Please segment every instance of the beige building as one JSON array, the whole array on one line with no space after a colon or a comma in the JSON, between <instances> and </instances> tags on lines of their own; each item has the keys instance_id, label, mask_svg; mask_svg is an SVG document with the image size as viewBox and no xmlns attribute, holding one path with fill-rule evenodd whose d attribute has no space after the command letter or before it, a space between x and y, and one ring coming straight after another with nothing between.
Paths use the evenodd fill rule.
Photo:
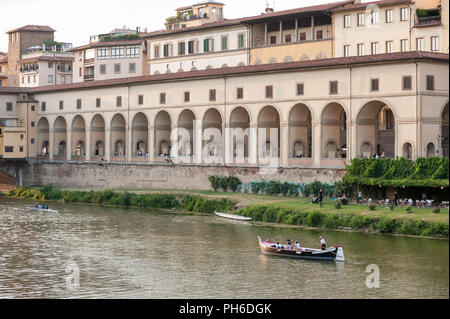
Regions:
<instances>
[{"instance_id":1,"label":"beige building","mask_svg":"<svg viewBox=\"0 0 450 319\"><path fill-rule=\"evenodd\" d=\"M386 0L370 2L349 4L332 10L334 22L334 56L339 57L349 56L368 55L397 52L416 51L427 51L448 53L448 0L443 0L441 9L441 1Z\"/></svg>"},{"instance_id":2,"label":"beige building","mask_svg":"<svg viewBox=\"0 0 450 319\"><path fill-rule=\"evenodd\" d=\"M25 160L36 157L37 117L38 111L37 107L38 103L33 100L32 96L27 93L22 92L17 88L6 88L0 88L0 159L7 160Z\"/></svg>"},{"instance_id":3,"label":"beige building","mask_svg":"<svg viewBox=\"0 0 450 319\"><path fill-rule=\"evenodd\" d=\"M74 58L72 53L62 52L41 51L24 54L19 62L19 69L20 87L33 87L53 85L68 84L72 83L72 71Z\"/></svg>"},{"instance_id":4,"label":"beige building","mask_svg":"<svg viewBox=\"0 0 450 319\"><path fill-rule=\"evenodd\" d=\"M220 21L224 19L224 14L223 10L224 4L213 1L209 1L205 2L201 2L194 5L183 7L176 9L176 16L171 17L167 18L165 23L166 29L171 30L183 29L185 28L194 27L205 24L217 21Z\"/></svg>"},{"instance_id":5,"label":"beige building","mask_svg":"<svg viewBox=\"0 0 450 319\"><path fill-rule=\"evenodd\" d=\"M8 80L7 82L8 76L8 55L2 52L0 52L0 87L3 87L8 85Z\"/></svg>"},{"instance_id":6,"label":"beige building","mask_svg":"<svg viewBox=\"0 0 450 319\"><path fill-rule=\"evenodd\" d=\"M129 40L124 39L113 41L102 41L94 42L84 46L74 48L68 51L74 53L73 76L73 82L76 83L88 81L107 80L107 79L132 77L146 75L147 73L147 51L145 40L141 39Z\"/></svg>"},{"instance_id":7,"label":"beige building","mask_svg":"<svg viewBox=\"0 0 450 319\"><path fill-rule=\"evenodd\" d=\"M159 155L170 153L186 164L241 166L261 166L315 168L341 168L352 159L370 156L375 152L385 153L386 157L404 157L412 159L423 156L448 156L448 76L448 54L405 52L379 55L375 58L368 56L257 66L191 72L186 75L181 73L82 83L53 87L27 89L40 104L46 103L46 111L38 110L37 127L38 131L36 156L48 154L49 161L97 161L101 159L116 163L160 163L166 160Z\"/></svg>"}]
</instances>

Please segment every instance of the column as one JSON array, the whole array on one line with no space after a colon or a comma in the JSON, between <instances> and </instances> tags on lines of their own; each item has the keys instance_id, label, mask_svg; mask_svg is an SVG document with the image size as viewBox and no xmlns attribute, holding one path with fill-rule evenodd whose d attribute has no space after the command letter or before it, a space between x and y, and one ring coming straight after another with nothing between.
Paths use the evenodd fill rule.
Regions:
<instances>
[{"instance_id":1,"label":"column","mask_svg":"<svg viewBox=\"0 0 450 319\"><path fill-rule=\"evenodd\" d=\"M265 33L265 45L268 45L269 44L268 37L268 23L266 22L264 23Z\"/></svg>"},{"instance_id":2,"label":"column","mask_svg":"<svg viewBox=\"0 0 450 319\"><path fill-rule=\"evenodd\" d=\"M284 43L283 34L283 22L281 21L279 22L280 26L280 44Z\"/></svg>"},{"instance_id":3,"label":"column","mask_svg":"<svg viewBox=\"0 0 450 319\"><path fill-rule=\"evenodd\" d=\"M155 128L153 127L149 127L148 130L148 145L149 161L152 162L155 155Z\"/></svg>"},{"instance_id":4,"label":"column","mask_svg":"<svg viewBox=\"0 0 450 319\"><path fill-rule=\"evenodd\" d=\"M221 157L221 162L223 165L227 165L232 163L232 141L230 138L230 133L231 129L227 126L229 125L222 124L222 136Z\"/></svg>"},{"instance_id":5,"label":"column","mask_svg":"<svg viewBox=\"0 0 450 319\"><path fill-rule=\"evenodd\" d=\"M258 131L258 124L252 123L254 124L250 124L249 143L250 141L249 149L250 147L249 156L249 163L252 164L258 164L257 147L258 137L257 139Z\"/></svg>"},{"instance_id":6,"label":"column","mask_svg":"<svg viewBox=\"0 0 450 319\"><path fill-rule=\"evenodd\" d=\"M312 16L311 19L311 39L314 40L315 40L315 23L314 25L315 21L314 16Z\"/></svg>"},{"instance_id":7,"label":"column","mask_svg":"<svg viewBox=\"0 0 450 319\"><path fill-rule=\"evenodd\" d=\"M125 147L126 157L126 162L129 163L132 161L132 154L133 150L132 146L133 144L133 140L132 127L128 125L126 127L126 143Z\"/></svg>"},{"instance_id":8,"label":"column","mask_svg":"<svg viewBox=\"0 0 450 319\"><path fill-rule=\"evenodd\" d=\"M72 131L69 127L66 131L66 160L69 161L71 160L72 150Z\"/></svg>"},{"instance_id":9,"label":"column","mask_svg":"<svg viewBox=\"0 0 450 319\"><path fill-rule=\"evenodd\" d=\"M105 127L105 160L109 162L111 161L111 134L110 127Z\"/></svg>"},{"instance_id":10,"label":"column","mask_svg":"<svg viewBox=\"0 0 450 319\"><path fill-rule=\"evenodd\" d=\"M49 160L52 161L54 157L55 146L54 145L54 130L55 129L51 128L49 130Z\"/></svg>"},{"instance_id":11,"label":"column","mask_svg":"<svg viewBox=\"0 0 450 319\"><path fill-rule=\"evenodd\" d=\"M202 150L203 146L202 135L203 126L201 120L195 120L194 123L194 138L193 145L195 150L195 154L194 163L199 164L203 163L202 162Z\"/></svg>"},{"instance_id":12,"label":"column","mask_svg":"<svg viewBox=\"0 0 450 319\"><path fill-rule=\"evenodd\" d=\"M280 154L281 166L283 167L287 167L288 165L289 151L289 126L287 122L283 122L285 123L280 123Z\"/></svg>"},{"instance_id":13,"label":"column","mask_svg":"<svg viewBox=\"0 0 450 319\"><path fill-rule=\"evenodd\" d=\"M299 40L299 29L298 18L296 18L295 21L295 42L298 42Z\"/></svg>"},{"instance_id":14,"label":"column","mask_svg":"<svg viewBox=\"0 0 450 319\"><path fill-rule=\"evenodd\" d=\"M320 167L322 154L321 153L321 132L322 126L321 128L321 123L312 123L312 149L313 155L312 153L313 163L313 167Z\"/></svg>"},{"instance_id":15,"label":"column","mask_svg":"<svg viewBox=\"0 0 450 319\"><path fill-rule=\"evenodd\" d=\"M174 161L174 158L178 157L178 150L179 146L177 145L178 143L178 127L174 126L173 125L172 130L170 136L171 146L170 151L170 155L173 159Z\"/></svg>"},{"instance_id":16,"label":"column","mask_svg":"<svg viewBox=\"0 0 450 319\"><path fill-rule=\"evenodd\" d=\"M91 131L90 127L86 127L86 131L85 136L86 137L85 144L85 161L90 161L91 157Z\"/></svg>"}]
</instances>

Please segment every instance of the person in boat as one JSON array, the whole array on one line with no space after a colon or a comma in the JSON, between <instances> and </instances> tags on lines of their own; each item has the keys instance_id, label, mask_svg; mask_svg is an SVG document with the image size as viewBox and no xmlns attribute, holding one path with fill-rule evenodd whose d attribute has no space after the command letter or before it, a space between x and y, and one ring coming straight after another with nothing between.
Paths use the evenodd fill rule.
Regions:
<instances>
[{"instance_id":1,"label":"person in boat","mask_svg":"<svg viewBox=\"0 0 450 319\"><path fill-rule=\"evenodd\" d=\"M37 204L36 202L34 207L36 208L39 208L38 202Z\"/></svg>"},{"instance_id":2,"label":"person in boat","mask_svg":"<svg viewBox=\"0 0 450 319\"><path fill-rule=\"evenodd\" d=\"M277 241L276 247L277 249L281 249L284 247L278 242Z\"/></svg>"},{"instance_id":3,"label":"person in boat","mask_svg":"<svg viewBox=\"0 0 450 319\"><path fill-rule=\"evenodd\" d=\"M291 243L290 239L287 239L286 243L288 251L289 250L291 250Z\"/></svg>"},{"instance_id":4,"label":"person in boat","mask_svg":"<svg viewBox=\"0 0 450 319\"><path fill-rule=\"evenodd\" d=\"M326 249L326 243L323 237L321 235L320 238L321 249L324 250Z\"/></svg>"},{"instance_id":5,"label":"person in boat","mask_svg":"<svg viewBox=\"0 0 450 319\"><path fill-rule=\"evenodd\" d=\"M46 206L45 204L45 209L48 210L49 208L48 203Z\"/></svg>"},{"instance_id":6,"label":"person in boat","mask_svg":"<svg viewBox=\"0 0 450 319\"><path fill-rule=\"evenodd\" d=\"M296 250L300 250L301 248L301 247L298 241L296 239L295 244L295 248Z\"/></svg>"},{"instance_id":7,"label":"person in boat","mask_svg":"<svg viewBox=\"0 0 450 319\"><path fill-rule=\"evenodd\" d=\"M45 209L45 204L42 204L42 209Z\"/></svg>"}]
</instances>

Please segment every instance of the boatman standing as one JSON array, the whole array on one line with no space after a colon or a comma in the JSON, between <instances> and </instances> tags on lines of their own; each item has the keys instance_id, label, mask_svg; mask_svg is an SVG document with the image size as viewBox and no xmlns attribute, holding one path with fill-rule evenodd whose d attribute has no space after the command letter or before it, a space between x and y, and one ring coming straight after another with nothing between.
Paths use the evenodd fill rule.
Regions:
<instances>
[{"instance_id":1,"label":"boatman standing","mask_svg":"<svg viewBox=\"0 0 450 319\"><path fill-rule=\"evenodd\" d=\"M323 237L321 235L320 237L320 242L322 250L325 250L326 248L326 243Z\"/></svg>"}]
</instances>

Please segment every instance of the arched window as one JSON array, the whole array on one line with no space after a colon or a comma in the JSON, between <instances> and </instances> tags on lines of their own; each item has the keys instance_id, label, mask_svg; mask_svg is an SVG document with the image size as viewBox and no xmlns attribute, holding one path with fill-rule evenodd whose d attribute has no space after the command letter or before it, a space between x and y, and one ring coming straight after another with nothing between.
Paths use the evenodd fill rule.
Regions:
<instances>
[{"instance_id":1,"label":"arched window","mask_svg":"<svg viewBox=\"0 0 450 319\"><path fill-rule=\"evenodd\" d=\"M412 159L412 145L409 143L405 143L403 146L403 157L407 159Z\"/></svg>"},{"instance_id":2,"label":"arched window","mask_svg":"<svg viewBox=\"0 0 450 319\"><path fill-rule=\"evenodd\" d=\"M435 150L435 146L434 143L429 143L427 146L427 157L434 157L436 154Z\"/></svg>"}]
</instances>

